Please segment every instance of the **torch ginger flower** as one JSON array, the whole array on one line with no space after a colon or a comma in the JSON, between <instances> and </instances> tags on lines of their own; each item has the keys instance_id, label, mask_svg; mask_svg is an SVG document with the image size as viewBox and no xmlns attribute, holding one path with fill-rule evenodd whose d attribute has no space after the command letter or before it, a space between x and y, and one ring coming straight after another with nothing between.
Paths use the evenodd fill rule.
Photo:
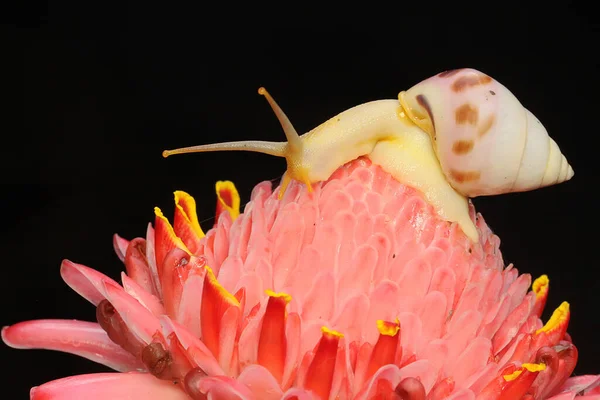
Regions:
<instances>
[{"instance_id":1,"label":"torch ginger flower","mask_svg":"<svg viewBox=\"0 0 600 400\"><path fill-rule=\"evenodd\" d=\"M216 224L205 234L198 221L193 197L183 191L175 192L175 214L171 222L156 207L154 225L149 225L145 239L114 237L114 247L125 266L121 285L91 268L65 260L60 271L65 283L96 306L97 323L56 320L26 321L1 330L4 342L15 348L44 348L74 353L110 367L120 372L68 377L31 389L31 399L143 399L370 400L429 400L600 399L600 375L571 377L579 355L567 332L570 315L569 303L563 302L545 323L540 319L548 295L549 280L546 275L534 280L503 263L500 242L464 195L521 190L569 180L574 172L539 123L515 129L527 120L519 102L498 83L472 69L445 72L399 95L399 99L373 102L348 110L301 137L271 97L261 88L283 126L288 142L245 141L166 151L165 155L194 151L249 150L285 157L289 166L279 188L273 191L269 180L256 186L241 215L239 195L231 182L217 182ZM476 130L478 108L462 101L476 99L472 93L483 94L486 104L482 111L498 111L499 121L488 117L481 142L459 140L453 157L436 159L430 137L444 156L444 135ZM476 148L474 161L485 164L491 156L524 160L526 164L505 166L493 160L482 171L453 170L455 166L475 168L455 154L464 155ZM525 134L528 145L520 149L502 134ZM445 180L440 169L445 165L452 172L450 178L463 185L461 194ZM457 118L433 118L457 111ZM548 152L538 151L540 143L548 143Z\"/></svg>"},{"instance_id":2,"label":"torch ginger flower","mask_svg":"<svg viewBox=\"0 0 600 400\"><path fill-rule=\"evenodd\" d=\"M119 372L74 376L46 383L31 390L31 399L190 399L455 399L600 399L600 375L570 377L579 354L566 331L570 316L569 303L563 303L545 323L539 320L548 295L549 281L545 275L535 280L504 264L497 238L470 203L470 215L480 235L477 244L468 239L456 224L442 220L419 192L397 181L364 157L341 166L330 179L312 186L312 192L296 181L291 182L281 200L269 181L257 184L241 215L239 195L231 182L217 182L217 215L215 225L204 234L197 219L194 198L182 191L175 192L176 211L171 223L156 207L154 225L149 225L146 236L129 241L116 235L113 246L125 266L121 285L94 269L64 260L60 274L70 287L96 306L97 323L68 320L45 320L21 322L1 330L4 343L16 348L43 348L73 353L110 367Z\"/></svg>"}]
</instances>

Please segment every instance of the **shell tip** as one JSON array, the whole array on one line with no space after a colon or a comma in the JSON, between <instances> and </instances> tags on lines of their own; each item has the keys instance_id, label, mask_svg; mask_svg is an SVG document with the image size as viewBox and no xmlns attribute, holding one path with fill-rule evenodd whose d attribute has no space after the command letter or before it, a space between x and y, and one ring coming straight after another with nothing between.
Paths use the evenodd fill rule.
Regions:
<instances>
[{"instance_id":1,"label":"shell tip","mask_svg":"<svg viewBox=\"0 0 600 400\"><path fill-rule=\"evenodd\" d=\"M569 166L568 164L568 170L566 178L567 181L571 179L574 175L574 171L570 164Z\"/></svg>"}]
</instances>

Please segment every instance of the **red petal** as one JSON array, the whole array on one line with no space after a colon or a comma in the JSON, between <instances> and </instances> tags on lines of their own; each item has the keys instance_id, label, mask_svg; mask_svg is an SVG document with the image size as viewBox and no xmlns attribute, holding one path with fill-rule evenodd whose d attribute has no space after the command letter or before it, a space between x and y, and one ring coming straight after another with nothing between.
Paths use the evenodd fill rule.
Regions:
<instances>
[{"instance_id":1,"label":"red petal","mask_svg":"<svg viewBox=\"0 0 600 400\"><path fill-rule=\"evenodd\" d=\"M206 266L207 271L204 279L201 308L201 322L202 340L217 359L219 356L221 328L223 316L230 307L240 307L238 300L220 285L210 268Z\"/></svg>"},{"instance_id":2,"label":"red petal","mask_svg":"<svg viewBox=\"0 0 600 400\"><path fill-rule=\"evenodd\" d=\"M258 354L257 363L268 369L278 382L282 380L284 365L286 357L286 349L287 345L286 336L286 307L291 299L290 295L267 291L269 297L261 328L258 346Z\"/></svg>"},{"instance_id":3,"label":"red petal","mask_svg":"<svg viewBox=\"0 0 600 400\"><path fill-rule=\"evenodd\" d=\"M183 242L193 254L197 254L199 247L199 242L205 235L199 223L197 216L195 199L184 191L174 191L175 201L175 208L173 228L175 233Z\"/></svg>"},{"instance_id":4,"label":"red petal","mask_svg":"<svg viewBox=\"0 0 600 400\"><path fill-rule=\"evenodd\" d=\"M311 391L317 396L323 399L328 399L331 390L337 355L339 341L343 336L339 333L322 327L322 336L317 347L313 358L307 370L304 382L304 386L307 390Z\"/></svg>"},{"instance_id":5,"label":"red petal","mask_svg":"<svg viewBox=\"0 0 600 400\"><path fill-rule=\"evenodd\" d=\"M370 360L365 379L365 381L370 379L376 371L385 365L394 363L398 346L400 339L400 325L398 321L394 322L390 322L379 320L377 322L377 326L380 333L379 337L371 353Z\"/></svg>"},{"instance_id":6,"label":"red petal","mask_svg":"<svg viewBox=\"0 0 600 400\"><path fill-rule=\"evenodd\" d=\"M532 313L540 317L544 309L548 295L549 285L549 280L547 275L542 275L534 281L532 285L532 289L536 295L535 305Z\"/></svg>"},{"instance_id":7,"label":"red petal","mask_svg":"<svg viewBox=\"0 0 600 400\"><path fill-rule=\"evenodd\" d=\"M161 267L168 253L172 250L176 248L182 249L187 253L191 255L190 251L175 233L170 223L158 207L155 207L155 233L154 231L155 239L155 254L158 276L159 280L162 280L161 273L162 268Z\"/></svg>"},{"instance_id":8,"label":"red petal","mask_svg":"<svg viewBox=\"0 0 600 400\"><path fill-rule=\"evenodd\" d=\"M557 343L564 338L570 319L570 307L568 302L563 302L554 312L546 324L535 333L538 334L545 333L550 344L553 345Z\"/></svg>"},{"instance_id":9,"label":"red petal","mask_svg":"<svg viewBox=\"0 0 600 400\"><path fill-rule=\"evenodd\" d=\"M240 196L234 184L230 181L218 181L215 186L217 197L215 225L217 224L220 216L223 212L227 211L231 217L232 222L238 217L240 212Z\"/></svg>"}]
</instances>

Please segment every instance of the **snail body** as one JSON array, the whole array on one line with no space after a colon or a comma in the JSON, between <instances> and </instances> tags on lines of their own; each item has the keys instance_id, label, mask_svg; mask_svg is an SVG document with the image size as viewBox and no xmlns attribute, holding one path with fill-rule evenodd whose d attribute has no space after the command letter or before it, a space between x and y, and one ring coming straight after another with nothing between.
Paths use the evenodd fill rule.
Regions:
<instances>
[{"instance_id":1,"label":"snail body","mask_svg":"<svg viewBox=\"0 0 600 400\"><path fill-rule=\"evenodd\" d=\"M264 88L259 88L259 93L265 96L280 122L286 136L287 142L243 141L202 145L162 152L164 157L174 154L216 151L253 151L286 158L287 168L282 181L280 195L284 192L291 179L305 183L310 191L313 183L327 180L337 168L361 156L366 156L398 180L421 191L444 220L458 223L466 235L474 241L478 241L478 234L468 210L468 197L530 190L563 182L572 178L573 171L555 143L535 116L525 109L508 89L481 72L469 68L441 73L426 80L399 94L397 99L371 101L348 109L301 136L296 131L285 114Z\"/></svg>"}]
</instances>

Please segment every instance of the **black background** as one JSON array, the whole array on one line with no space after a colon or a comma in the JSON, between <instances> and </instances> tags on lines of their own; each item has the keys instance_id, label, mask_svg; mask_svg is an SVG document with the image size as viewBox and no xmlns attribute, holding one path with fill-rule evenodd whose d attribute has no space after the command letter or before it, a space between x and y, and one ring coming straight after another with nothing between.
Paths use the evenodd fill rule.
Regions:
<instances>
[{"instance_id":1,"label":"black background","mask_svg":"<svg viewBox=\"0 0 600 400\"><path fill-rule=\"evenodd\" d=\"M3 60L12 72L4 74L6 86L18 89L4 109L1 200L2 214L2 264L0 325L36 318L63 318L94 320L94 308L65 285L58 274L62 258L86 264L117 279L122 267L111 247L112 234L116 232L129 239L145 235L147 223L153 221L153 206L160 206L169 218L173 213L172 191L182 189L195 196L205 229L210 228L215 204L214 181L232 179L246 202L252 187L262 180L280 178L286 161L265 155L239 152L161 157L162 149L221 141L248 139L284 140L278 122L256 89L264 84L302 133L341 111L372 99L395 98L399 91L443 70L470 66L491 75L510 89L545 125L577 172L571 182L532 192L475 199L475 205L501 239L505 261L536 277L547 272L552 282L545 318L565 299L571 303L572 317L569 331L581 353L577 373L599 373L598 320L598 199L596 191L598 154L594 145L598 130L599 25L590 10L570 3L560 10L514 8L501 15L490 12L431 15L425 8L413 16L375 8L380 17L366 17L335 27L329 24L335 19L346 21L335 12L319 12L319 17L302 21L302 27L270 28L264 24L283 23L298 10L287 10L284 18L263 16L263 24L237 10L239 22L201 8L164 5L160 6L80 7L58 5L25 11L3 31L16 55ZM0 358L9 369L2 377L18 398L26 398L30 387L68 375L107 370L82 358L56 352L13 350L0 344ZM395 21L381 22L389 12ZM8 126L15 116L17 129Z\"/></svg>"}]
</instances>

